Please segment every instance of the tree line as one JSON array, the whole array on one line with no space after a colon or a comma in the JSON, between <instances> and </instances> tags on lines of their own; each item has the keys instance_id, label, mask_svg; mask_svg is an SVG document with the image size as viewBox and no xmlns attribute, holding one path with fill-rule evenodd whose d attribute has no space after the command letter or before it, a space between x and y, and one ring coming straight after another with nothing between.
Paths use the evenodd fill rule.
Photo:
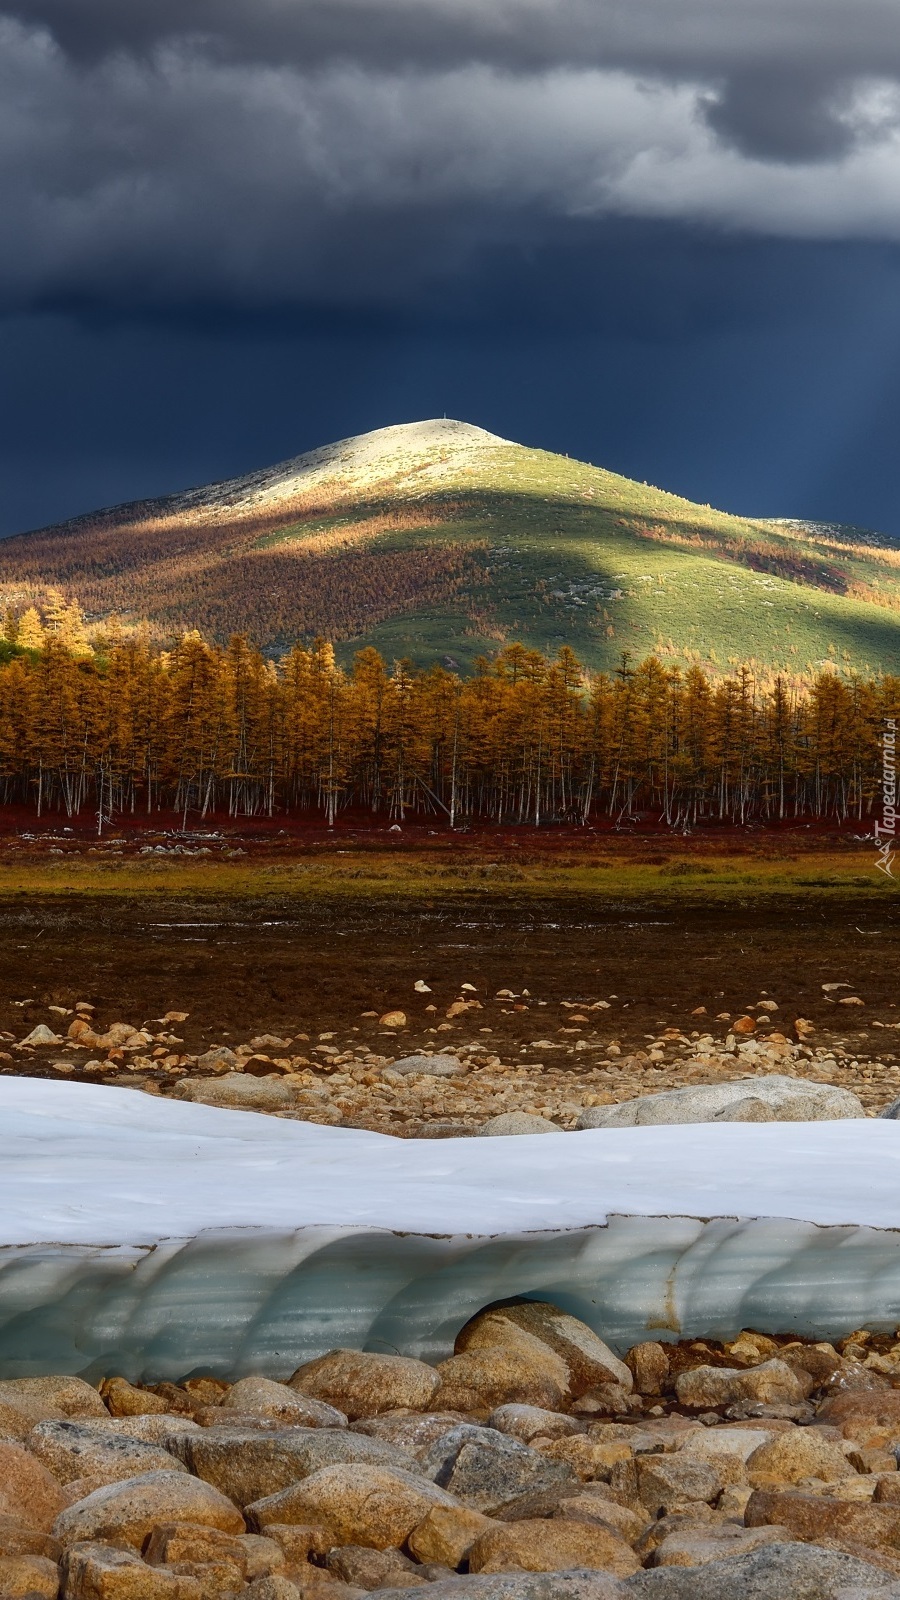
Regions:
<instances>
[{"instance_id":1,"label":"tree line","mask_svg":"<svg viewBox=\"0 0 900 1600\"><path fill-rule=\"evenodd\" d=\"M330 824L348 809L394 820L427 816L454 825L471 818L503 823L620 821L641 812L680 828L711 821L868 818L879 809L884 722L900 716L900 678L860 679L826 671L806 680L761 679L747 666L716 680L696 665L684 670L652 658L634 664L625 656L616 672L587 675L567 646L551 659L518 644L507 645L466 679L437 665L420 671L404 660L389 667L375 649L363 649L345 670L326 641L294 646L276 665L239 636L222 648L189 631L168 653L155 650L146 635L117 634L86 648L71 610L33 649L7 644L0 662L0 803L75 816L93 812L99 828L118 814L180 813L184 822L224 812L236 816L318 813Z\"/></svg>"}]
</instances>

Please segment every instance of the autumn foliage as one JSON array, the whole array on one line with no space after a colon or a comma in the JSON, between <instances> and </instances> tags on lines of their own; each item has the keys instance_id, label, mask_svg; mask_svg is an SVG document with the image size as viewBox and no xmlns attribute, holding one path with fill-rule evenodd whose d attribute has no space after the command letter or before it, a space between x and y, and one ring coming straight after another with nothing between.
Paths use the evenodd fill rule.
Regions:
<instances>
[{"instance_id":1,"label":"autumn foliage","mask_svg":"<svg viewBox=\"0 0 900 1600\"><path fill-rule=\"evenodd\" d=\"M617 672L587 677L567 647L553 659L511 644L465 680L437 666L418 673L402 661L389 668L374 649L363 650L345 671L326 642L292 648L276 666L237 635L223 648L187 632L171 652L156 651L146 635L112 634L92 651L79 640L76 617L63 607L54 630L45 631L37 649L7 644L0 670L0 802L75 815L93 810L100 825L117 814L176 809L186 817L317 812L331 822L349 806L395 820L414 813L453 823L472 816L504 823L571 822L651 813L677 827L708 819L867 818L878 805L883 719L900 716L900 678L846 679L827 671L805 683L756 679L747 667L714 682L697 666L684 672L652 658L633 667L625 657Z\"/></svg>"}]
</instances>

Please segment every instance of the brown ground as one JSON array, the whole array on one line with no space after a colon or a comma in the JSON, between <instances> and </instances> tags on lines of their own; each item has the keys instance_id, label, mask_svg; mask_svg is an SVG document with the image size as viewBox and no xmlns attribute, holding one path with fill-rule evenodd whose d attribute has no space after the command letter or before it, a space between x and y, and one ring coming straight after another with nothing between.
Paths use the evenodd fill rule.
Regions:
<instances>
[{"instance_id":1,"label":"brown ground","mask_svg":"<svg viewBox=\"0 0 900 1600\"><path fill-rule=\"evenodd\" d=\"M520 1045L549 1038L563 1046L551 1059L554 1069L581 1068L586 1060L566 1053L578 1040L621 1045L623 1057L645 1048L666 1028L726 1037L732 1019L769 997L780 1009L760 1016L759 1035L778 1030L794 1040L797 1016L815 1023L811 1044L847 1050L837 1080L855 1088L866 1079L869 1057L887 1064L888 1080L869 1083L877 1106L895 1097L891 1065L900 1055L897 973L900 968L900 916L896 899L865 903L850 896L813 902L787 898L747 905L589 901L583 896L544 898L482 893L476 897L355 899L79 900L0 903L0 1027L18 1041L39 1021L65 1032L65 1020L46 1008L93 1002L98 1026L120 1019L138 1025L171 1009L191 1013L178 1032L185 1051L198 1052L211 1043L238 1044L259 1033L333 1035L338 1050L365 1043L393 1058L428 1043L433 1049L480 1041L504 1061L521 1060ZM482 1005L437 1030L463 983L473 984ZM407 1028L388 1036L377 1017L399 1006L407 1014ZM5 1070L51 1072L48 1060L16 1055ZM673 1040L665 1051L676 1080L686 1047ZM610 1004L576 1024L571 1014L600 999ZM656 1066L645 1087L663 1088L673 1077ZM847 983L828 999L822 984ZM517 999L494 999L501 988L513 989ZM857 996L864 1005L839 1005L839 997ZM419 978L431 987L430 995L413 991Z\"/></svg>"}]
</instances>

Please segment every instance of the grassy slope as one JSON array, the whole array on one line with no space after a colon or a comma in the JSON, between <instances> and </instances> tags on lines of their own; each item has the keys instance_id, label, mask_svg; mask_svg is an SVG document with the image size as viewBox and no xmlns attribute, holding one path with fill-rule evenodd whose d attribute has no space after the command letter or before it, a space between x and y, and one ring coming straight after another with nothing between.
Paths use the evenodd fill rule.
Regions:
<instances>
[{"instance_id":1,"label":"grassy slope","mask_svg":"<svg viewBox=\"0 0 900 1600\"><path fill-rule=\"evenodd\" d=\"M812 524L743 520L567 458L478 435L461 449L438 439L416 455L396 428L387 449L354 475L337 466L318 479L311 495L265 501L263 525L244 522L213 489L172 502L116 508L94 527L90 518L7 542L0 553L3 594L16 599L24 576L79 591L84 577L93 617L116 609L137 622L146 612L161 637L193 625L224 638L242 628L274 655L304 632L330 631L346 660L362 644L376 644L389 659L448 660L463 668L513 638L549 653L568 643L590 668L613 668L626 650L636 659L653 652L682 664L691 658L726 669L740 659L801 674L829 659L839 667L895 672L900 664L900 552L867 533ZM280 592L283 602L277 615L269 598ZM206 508L195 520L187 502ZM117 573L114 593L103 573ZM363 617L372 624L351 638Z\"/></svg>"},{"instance_id":2,"label":"grassy slope","mask_svg":"<svg viewBox=\"0 0 900 1600\"><path fill-rule=\"evenodd\" d=\"M592 667L612 667L626 649L638 658L654 650L684 661L691 654L723 666L742 658L801 672L825 659L863 670L892 670L900 660L900 612L743 566L737 561L647 539L639 531L651 526L663 539L699 536L769 542L790 559L798 553L814 568L827 565L852 581L880 584L900 600L900 570L877 550L843 550L795 530L742 520L582 463L518 446L501 446L447 480L442 496L401 485L398 495L438 509L442 499L455 505L445 525L423 532L382 535L381 547L415 549L424 539L469 539L486 545L487 581L467 617L462 610L406 615L384 622L344 647L347 655L362 644L374 643L390 657L407 654L423 662L448 655L465 667L481 650L493 651L505 636L551 652L566 642ZM268 541L306 535L298 527ZM464 497L465 515L459 520L460 496Z\"/></svg>"}]
</instances>

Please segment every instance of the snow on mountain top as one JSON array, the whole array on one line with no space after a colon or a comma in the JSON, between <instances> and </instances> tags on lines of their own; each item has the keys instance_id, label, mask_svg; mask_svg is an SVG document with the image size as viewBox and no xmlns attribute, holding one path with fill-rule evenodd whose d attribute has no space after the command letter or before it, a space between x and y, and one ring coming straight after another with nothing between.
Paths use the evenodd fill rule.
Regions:
<instances>
[{"instance_id":1,"label":"snow on mountain top","mask_svg":"<svg viewBox=\"0 0 900 1600\"><path fill-rule=\"evenodd\" d=\"M429 484L488 450L509 442L472 424L446 418L395 425L338 441L250 474L188 491L169 500L172 509L195 509L261 506L332 484L356 491L403 480L414 474Z\"/></svg>"},{"instance_id":2,"label":"snow on mountain top","mask_svg":"<svg viewBox=\"0 0 900 1600\"><path fill-rule=\"evenodd\" d=\"M0 1184L0 1246L37 1242L141 1245L215 1228L295 1229L310 1226L398 1230L419 1234L488 1235L601 1227L609 1217L792 1218L809 1224L850 1224L895 1229L900 1188L900 1124L880 1120L647 1127L490 1139L410 1140L159 1099L110 1087L0 1078L0 1113L4 1134Z\"/></svg>"}]
</instances>

